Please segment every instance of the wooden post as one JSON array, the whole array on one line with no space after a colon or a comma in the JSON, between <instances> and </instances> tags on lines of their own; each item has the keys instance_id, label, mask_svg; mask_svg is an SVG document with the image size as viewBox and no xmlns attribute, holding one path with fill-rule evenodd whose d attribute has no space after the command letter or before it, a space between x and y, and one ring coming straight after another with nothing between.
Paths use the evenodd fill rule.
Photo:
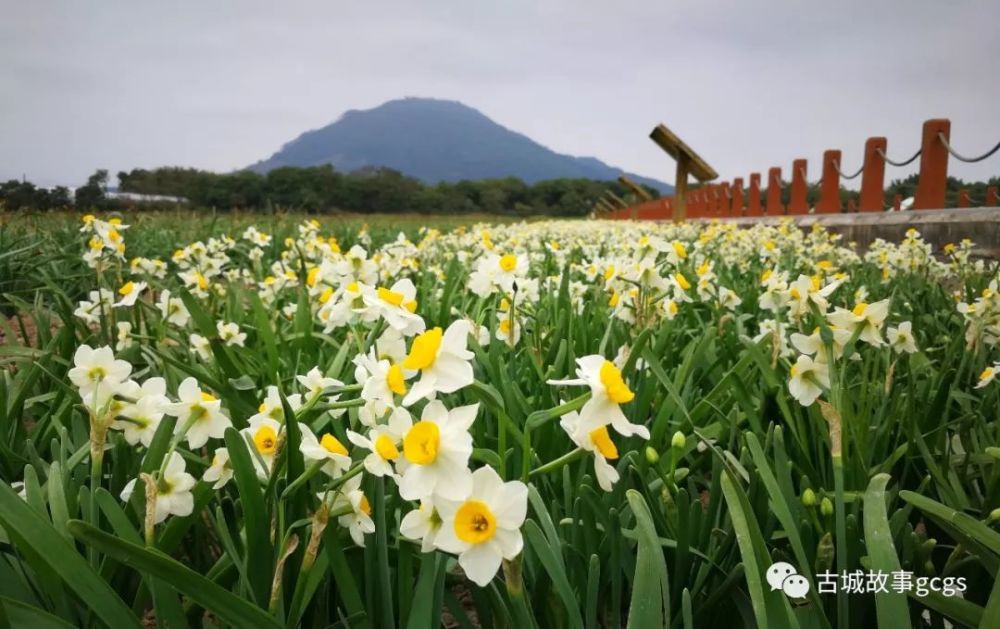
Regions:
<instances>
[{"instance_id":1,"label":"wooden post","mask_svg":"<svg viewBox=\"0 0 1000 629\"><path fill-rule=\"evenodd\" d=\"M893 199L893 208L896 212L901 211L902 194L896 193Z\"/></svg>"},{"instance_id":2,"label":"wooden post","mask_svg":"<svg viewBox=\"0 0 1000 629\"><path fill-rule=\"evenodd\" d=\"M768 216L776 216L784 214L784 208L781 201L782 184L781 179L781 167L771 167L768 172L768 180L766 202L766 211Z\"/></svg>"},{"instance_id":3,"label":"wooden post","mask_svg":"<svg viewBox=\"0 0 1000 629\"><path fill-rule=\"evenodd\" d=\"M719 185L720 192L719 193L719 204L718 208L719 216L727 216L731 214L731 204L730 200L731 196L730 189L730 185L728 182L724 182Z\"/></svg>"},{"instance_id":4,"label":"wooden post","mask_svg":"<svg viewBox=\"0 0 1000 629\"><path fill-rule=\"evenodd\" d=\"M958 194L957 205L958 208L966 208L970 207L970 198L969 193L967 189L961 189Z\"/></svg>"},{"instance_id":5,"label":"wooden post","mask_svg":"<svg viewBox=\"0 0 1000 629\"><path fill-rule=\"evenodd\" d=\"M986 190L986 194L984 207L997 207L1000 203L998 203L998 190L997 186L988 186Z\"/></svg>"},{"instance_id":6,"label":"wooden post","mask_svg":"<svg viewBox=\"0 0 1000 629\"><path fill-rule=\"evenodd\" d=\"M732 191L731 213L733 217L738 217L742 216L744 208L743 189L743 178L738 177L733 180Z\"/></svg>"},{"instance_id":7,"label":"wooden post","mask_svg":"<svg viewBox=\"0 0 1000 629\"><path fill-rule=\"evenodd\" d=\"M795 159L792 164L792 179L789 202L787 209L788 215L804 215L808 213L806 172L807 173L807 159Z\"/></svg>"},{"instance_id":8,"label":"wooden post","mask_svg":"<svg viewBox=\"0 0 1000 629\"><path fill-rule=\"evenodd\" d=\"M946 181L949 152L937 134L942 133L946 140L950 140L950 119L932 119L926 121L923 126L921 149L919 177L914 200L913 209L919 210L928 209L943 209L945 205Z\"/></svg>"},{"instance_id":9,"label":"wooden post","mask_svg":"<svg viewBox=\"0 0 1000 629\"><path fill-rule=\"evenodd\" d=\"M673 207L673 222L683 221L686 217L686 207L687 185L689 158L682 153L677 156L676 162L675 191Z\"/></svg>"},{"instance_id":10,"label":"wooden post","mask_svg":"<svg viewBox=\"0 0 1000 629\"><path fill-rule=\"evenodd\" d=\"M887 148L887 140L883 137L874 137L867 140L865 146L862 180L859 201L859 211L864 212L882 212L884 207L884 184L885 162L882 156Z\"/></svg>"},{"instance_id":11,"label":"wooden post","mask_svg":"<svg viewBox=\"0 0 1000 629\"><path fill-rule=\"evenodd\" d=\"M826 150L823 157L822 179L820 189L820 198L816 205L816 213L839 213L841 209L839 193L839 174L836 168L841 159L841 150Z\"/></svg>"},{"instance_id":12,"label":"wooden post","mask_svg":"<svg viewBox=\"0 0 1000 629\"><path fill-rule=\"evenodd\" d=\"M857 212L857 206L855 201L853 198L849 198L847 202L847 213L853 213Z\"/></svg>"},{"instance_id":13,"label":"wooden post","mask_svg":"<svg viewBox=\"0 0 1000 629\"><path fill-rule=\"evenodd\" d=\"M748 200L746 216L763 216L763 209L761 205L760 182L761 178L759 173L751 173L749 179Z\"/></svg>"}]
</instances>

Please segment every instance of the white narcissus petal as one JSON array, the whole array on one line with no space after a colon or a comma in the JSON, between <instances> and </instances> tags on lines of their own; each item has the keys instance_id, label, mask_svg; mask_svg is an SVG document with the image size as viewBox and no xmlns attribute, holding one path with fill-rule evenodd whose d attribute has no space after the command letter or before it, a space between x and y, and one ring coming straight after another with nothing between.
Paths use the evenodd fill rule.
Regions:
<instances>
[{"instance_id":1,"label":"white narcissus petal","mask_svg":"<svg viewBox=\"0 0 1000 629\"><path fill-rule=\"evenodd\" d=\"M489 543L482 543L470 547L459 555L459 563L468 578L481 587L488 585L501 566L502 556L498 549Z\"/></svg>"}]
</instances>

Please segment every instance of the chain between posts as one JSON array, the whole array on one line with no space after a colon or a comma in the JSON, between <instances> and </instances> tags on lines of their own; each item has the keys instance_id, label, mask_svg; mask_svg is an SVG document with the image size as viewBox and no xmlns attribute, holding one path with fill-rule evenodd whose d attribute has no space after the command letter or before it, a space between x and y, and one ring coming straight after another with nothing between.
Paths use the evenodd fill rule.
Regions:
<instances>
[{"instance_id":1,"label":"chain between posts","mask_svg":"<svg viewBox=\"0 0 1000 629\"><path fill-rule=\"evenodd\" d=\"M985 153L979 156L971 158L960 154L951 147L944 133L939 132L938 137L939 139L951 155L962 162L973 163L981 161L991 156L999 150L1000 150L1000 141L991 149Z\"/></svg>"},{"instance_id":2,"label":"chain between posts","mask_svg":"<svg viewBox=\"0 0 1000 629\"><path fill-rule=\"evenodd\" d=\"M910 158L901 162L897 162L889 159L884 151L880 148L876 149L876 151L885 162L896 167L903 167L908 165L917 159L922 153L922 148L917 150L915 154Z\"/></svg>"}]
</instances>

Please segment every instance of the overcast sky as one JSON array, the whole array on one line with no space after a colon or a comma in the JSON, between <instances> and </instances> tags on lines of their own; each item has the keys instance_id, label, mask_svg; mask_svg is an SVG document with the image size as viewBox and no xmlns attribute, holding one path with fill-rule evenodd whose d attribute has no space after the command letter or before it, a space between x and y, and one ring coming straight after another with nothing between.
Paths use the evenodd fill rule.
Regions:
<instances>
[{"instance_id":1,"label":"overcast sky","mask_svg":"<svg viewBox=\"0 0 1000 629\"><path fill-rule=\"evenodd\" d=\"M908 158L917 148L923 119L950 117L953 146L968 154L983 152L1000 139L1000 2L922 0L821 2L513 0L322 2L102 2L0 0L0 180L23 175L41 184L80 184L92 170L184 165L226 172L268 156L302 131L327 125L348 109L368 108L404 95L456 99L559 152L596 157L633 172L673 182L673 162L646 137L653 126L663 121L728 179L777 165L788 171L794 157L810 159L810 179L816 179L823 149L842 148L844 170L857 169L866 137L884 134L892 159ZM970 180L1000 174L1000 155L976 166L952 162L950 174ZM910 171L889 169L890 179Z\"/></svg>"}]
</instances>

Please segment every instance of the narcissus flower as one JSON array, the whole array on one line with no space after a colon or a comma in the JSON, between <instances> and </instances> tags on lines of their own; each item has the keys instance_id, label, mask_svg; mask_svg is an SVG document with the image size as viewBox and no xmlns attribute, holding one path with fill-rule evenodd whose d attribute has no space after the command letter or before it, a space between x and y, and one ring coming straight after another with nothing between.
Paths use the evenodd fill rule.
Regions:
<instances>
[{"instance_id":1,"label":"narcissus flower","mask_svg":"<svg viewBox=\"0 0 1000 629\"><path fill-rule=\"evenodd\" d=\"M348 429L347 434L349 440L355 445L371 452L363 461L366 470L371 474L378 477L387 476L396 477L392 465L398 462L402 465L404 460L401 453L403 436L412 428L412 420L409 413L405 408L400 407L393 410L386 424L380 424L372 427L367 437Z\"/></svg>"},{"instance_id":2,"label":"narcissus flower","mask_svg":"<svg viewBox=\"0 0 1000 629\"><path fill-rule=\"evenodd\" d=\"M604 491L611 491L615 482L620 478L617 470L607 461L618 459L618 450L611 438L605 423L595 422L592 417L589 422L583 421L580 414L576 412L564 414L560 421L560 425L570 438L576 445L594 456L594 465L595 475L599 485Z\"/></svg>"},{"instance_id":3,"label":"narcissus flower","mask_svg":"<svg viewBox=\"0 0 1000 629\"><path fill-rule=\"evenodd\" d=\"M350 508L349 512L339 516L338 523L343 527L348 528L351 537L358 546L365 546L364 535L375 531L375 526L371 517L372 507L360 487L363 478L359 475L347 480L334 496L331 505L331 510L337 510L346 507ZM324 494L320 494L321 500Z\"/></svg>"},{"instance_id":4,"label":"narcissus flower","mask_svg":"<svg viewBox=\"0 0 1000 629\"><path fill-rule=\"evenodd\" d=\"M997 376L1000 371L1000 362L991 366L986 367L979 375L978 383L976 384L975 388L983 388L992 382Z\"/></svg>"},{"instance_id":5,"label":"narcissus flower","mask_svg":"<svg viewBox=\"0 0 1000 629\"><path fill-rule=\"evenodd\" d=\"M99 386L112 388L124 382L131 373L132 367L127 361L115 359L112 349L106 346L95 349L87 345L80 345L74 355L74 367L69 370L68 376L72 383L80 389L81 395L88 394Z\"/></svg>"},{"instance_id":6,"label":"narcissus flower","mask_svg":"<svg viewBox=\"0 0 1000 629\"><path fill-rule=\"evenodd\" d=\"M298 423L301 434L300 450L307 461L323 463L322 471L333 478L341 476L352 463L348 451L341 441L331 433L327 433L318 438L309 427L302 423Z\"/></svg>"},{"instance_id":7,"label":"narcissus flower","mask_svg":"<svg viewBox=\"0 0 1000 629\"><path fill-rule=\"evenodd\" d=\"M220 339L227 345L232 346L234 345L242 347L247 337L246 333L241 332L239 327L236 323L230 322L218 321L216 326Z\"/></svg>"},{"instance_id":8,"label":"narcissus flower","mask_svg":"<svg viewBox=\"0 0 1000 629\"><path fill-rule=\"evenodd\" d=\"M128 307L134 305L136 301L148 285L144 282L135 282L129 281L122 285L117 291L120 296L119 301L114 304L114 307Z\"/></svg>"},{"instance_id":9,"label":"narcissus flower","mask_svg":"<svg viewBox=\"0 0 1000 629\"><path fill-rule=\"evenodd\" d=\"M154 520L156 524L163 522L169 515L186 516L192 513L194 504L191 489L195 483L195 478L185 471L185 463L183 458L178 452L172 452L162 475L157 481L157 491ZM129 500L135 488L136 479L131 479L122 490L121 497L124 502Z\"/></svg>"},{"instance_id":10,"label":"narcissus flower","mask_svg":"<svg viewBox=\"0 0 1000 629\"><path fill-rule=\"evenodd\" d=\"M282 424L269 417L255 416L249 423L248 427L239 432L250 445L250 454L259 478L266 480L270 475L274 460L278 452L280 443L284 438L282 434Z\"/></svg>"},{"instance_id":11,"label":"narcissus flower","mask_svg":"<svg viewBox=\"0 0 1000 629\"><path fill-rule=\"evenodd\" d=\"M914 353L918 351L912 331L912 323L909 321L901 322L898 328L890 326L887 329L886 334L888 342L894 351L901 353Z\"/></svg>"},{"instance_id":12,"label":"narcissus flower","mask_svg":"<svg viewBox=\"0 0 1000 629\"><path fill-rule=\"evenodd\" d=\"M626 437L637 435L645 439L649 439L649 430L644 426L630 423L619 406L633 401L635 395L624 381L620 370L610 361L599 355L589 355L577 359L577 379L548 381L552 385L569 385L590 386L592 398L586 402L580 412L582 420L588 424L611 424L618 433Z\"/></svg>"},{"instance_id":13,"label":"narcissus flower","mask_svg":"<svg viewBox=\"0 0 1000 629\"><path fill-rule=\"evenodd\" d=\"M396 407L396 396L404 396L408 390L406 380L407 374L399 363L393 363L386 359L377 359L373 349L366 355L358 355L353 359L356 366L355 373L355 380L363 385L360 397L368 404L372 405L371 409L377 417L381 417L389 408Z\"/></svg>"},{"instance_id":14,"label":"narcissus flower","mask_svg":"<svg viewBox=\"0 0 1000 629\"><path fill-rule=\"evenodd\" d=\"M438 507L443 522L434 543L442 550L458 555L459 564L470 579L482 588L488 585L499 569L503 559L512 560L522 551L523 543L520 528L526 516L528 489L521 481L504 482L492 467L485 466L472 473L472 490L458 502L442 502Z\"/></svg>"},{"instance_id":15,"label":"narcissus flower","mask_svg":"<svg viewBox=\"0 0 1000 629\"><path fill-rule=\"evenodd\" d=\"M415 313L417 307L416 296L416 289L411 279L404 279L396 282L390 288L378 287L375 291L365 294L363 298L365 303L384 318L388 325L405 336L410 336L424 331L426 326L423 319Z\"/></svg>"},{"instance_id":16,"label":"narcissus flower","mask_svg":"<svg viewBox=\"0 0 1000 629\"><path fill-rule=\"evenodd\" d=\"M403 438L403 455L407 464L399 482L400 495L406 500L415 500L432 495L454 500L462 498L470 489L472 480L468 470L468 463L473 447L472 437L469 431L478 411L478 403L449 410L437 399L426 404L419 421L408 430Z\"/></svg>"},{"instance_id":17,"label":"narcissus flower","mask_svg":"<svg viewBox=\"0 0 1000 629\"><path fill-rule=\"evenodd\" d=\"M311 400L316 397L322 395L325 390L335 387L339 387L344 386L342 382L334 378L324 376L318 367L313 367L304 375L297 375L296 378L299 383L306 391L305 395L307 400ZM337 395L329 395L330 401L335 401L340 397Z\"/></svg>"},{"instance_id":18,"label":"narcissus flower","mask_svg":"<svg viewBox=\"0 0 1000 629\"><path fill-rule=\"evenodd\" d=\"M470 327L467 321L461 319L453 322L444 332L438 326L415 337L408 355L401 365L403 369L420 371L420 377L403 400L403 404L409 406L418 400L430 397L435 393L452 393L472 383L474 379L473 368L471 362L474 354L467 349L468 338Z\"/></svg>"},{"instance_id":19,"label":"narcissus flower","mask_svg":"<svg viewBox=\"0 0 1000 629\"><path fill-rule=\"evenodd\" d=\"M807 355L800 355L795 364L791 366L790 372L789 391L794 398L803 406L811 406L824 390L830 388L829 366L826 362L815 361Z\"/></svg>"},{"instance_id":20,"label":"narcissus flower","mask_svg":"<svg viewBox=\"0 0 1000 629\"><path fill-rule=\"evenodd\" d=\"M226 485L233 477L233 470L227 448L222 447L215 450L210 467L205 470L202 481L213 483L213 489L219 490Z\"/></svg>"},{"instance_id":21,"label":"narcissus flower","mask_svg":"<svg viewBox=\"0 0 1000 629\"><path fill-rule=\"evenodd\" d=\"M201 448L211 438L223 438L226 429L232 425L231 420L221 411L221 401L208 392L202 391L196 379L188 376L181 384L178 389L179 402L168 405L166 413L178 418L178 430L182 431L191 449Z\"/></svg>"},{"instance_id":22,"label":"narcissus flower","mask_svg":"<svg viewBox=\"0 0 1000 629\"><path fill-rule=\"evenodd\" d=\"M166 381L160 377L152 377L143 382L141 386L133 381L128 381L119 389L118 394L127 400L118 411L118 415L124 418L113 421L112 428L122 430L125 441L131 445L141 444L148 447L160 423L170 404L170 400L166 395Z\"/></svg>"},{"instance_id":23,"label":"narcissus flower","mask_svg":"<svg viewBox=\"0 0 1000 629\"><path fill-rule=\"evenodd\" d=\"M885 299L871 304L860 302L850 311L839 307L827 317L832 325L849 330L852 334L860 328L858 339L866 342L874 346L880 346L884 344L881 334L881 329L888 314L889 300Z\"/></svg>"},{"instance_id":24,"label":"narcissus flower","mask_svg":"<svg viewBox=\"0 0 1000 629\"><path fill-rule=\"evenodd\" d=\"M400 534L411 540L421 540L421 552L426 553L435 550L435 540L442 524L442 520L435 504L441 504L447 502L440 498L431 499L425 498L420 501L419 507L408 512L400 522ZM452 507L457 509L457 504Z\"/></svg>"}]
</instances>

